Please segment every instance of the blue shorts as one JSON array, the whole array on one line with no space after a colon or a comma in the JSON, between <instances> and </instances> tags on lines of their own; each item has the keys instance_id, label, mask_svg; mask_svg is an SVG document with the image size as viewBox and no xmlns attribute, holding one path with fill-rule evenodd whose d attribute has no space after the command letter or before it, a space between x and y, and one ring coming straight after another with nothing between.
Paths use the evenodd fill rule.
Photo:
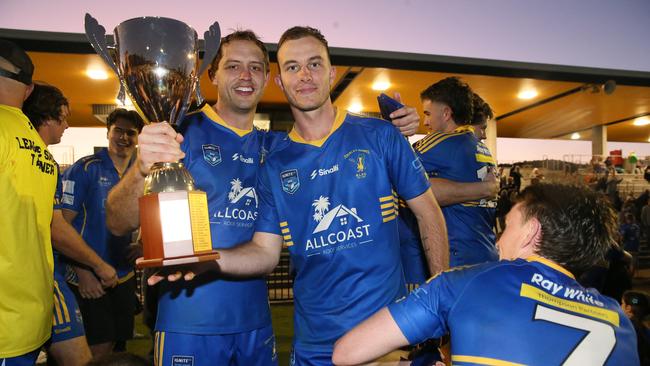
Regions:
<instances>
[{"instance_id":1,"label":"blue shorts","mask_svg":"<svg viewBox=\"0 0 650 366\"><path fill-rule=\"evenodd\" d=\"M54 282L54 305L52 335L49 343L55 343L83 336L85 335L83 322L81 313L74 295L64 280L55 277Z\"/></svg>"},{"instance_id":2,"label":"blue shorts","mask_svg":"<svg viewBox=\"0 0 650 366\"><path fill-rule=\"evenodd\" d=\"M0 365L5 366L31 366L35 365L37 359L40 351L40 347L33 351L23 355L9 358L0 358Z\"/></svg>"},{"instance_id":3,"label":"blue shorts","mask_svg":"<svg viewBox=\"0 0 650 366\"><path fill-rule=\"evenodd\" d=\"M156 331L154 338L154 366L199 366L228 365L251 366L278 366L278 361L274 334L271 326L269 326L248 332L219 335L198 335Z\"/></svg>"},{"instance_id":4,"label":"blue shorts","mask_svg":"<svg viewBox=\"0 0 650 366\"><path fill-rule=\"evenodd\" d=\"M332 350L322 350L300 349L294 345L291 352L289 366L329 366L333 365L332 360Z\"/></svg>"}]
</instances>

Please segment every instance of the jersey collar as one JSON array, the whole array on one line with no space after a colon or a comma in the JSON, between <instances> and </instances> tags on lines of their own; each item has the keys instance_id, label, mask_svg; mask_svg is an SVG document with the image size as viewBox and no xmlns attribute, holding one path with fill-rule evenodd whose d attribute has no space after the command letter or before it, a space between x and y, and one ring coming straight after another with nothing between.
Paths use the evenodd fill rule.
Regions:
<instances>
[{"instance_id":1,"label":"jersey collar","mask_svg":"<svg viewBox=\"0 0 650 366\"><path fill-rule=\"evenodd\" d=\"M473 126L469 125L462 125L460 126L459 126L452 131L452 133L465 132L469 131L470 132L474 133L475 130Z\"/></svg>"},{"instance_id":2,"label":"jersey collar","mask_svg":"<svg viewBox=\"0 0 650 366\"><path fill-rule=\"evenodd\" d=\"M542 264L552 268L568 276L573 279L575 279L574 275L570 272L558 264L548 259L538 256L534 255L527 258L525 259L529 262L538 262Z\"/></svg>"},{"instance_id":3,"label":"jersey collar","mask_svg":"<svg viewBox=\"0 0 650 366\"><path fill-rule=\"evenodd\" d=\"M334 132L341 126L347 115L346 111L340 108L337 108L335 119L331 129L329 133L324 137L318 140L306 141L296 132L295 127L292 129L288 135L291 140L298 143L307 144L312 145L317 147L321 147Z\"/></svg>"},{"instance_id":4,"label":"jersey collar","mask_svg":"<svg viewBox=\"0 0 650 366\"><path fill-rule=\"evenodd\" d=\"M252 129L241 129L228 125L216 112L210 105L206 103L201 110L206 116L216 123L224 127L225 128L230 130L236 134L240 137L244 136L252 131Z\"/></svg>"}]
</instances>

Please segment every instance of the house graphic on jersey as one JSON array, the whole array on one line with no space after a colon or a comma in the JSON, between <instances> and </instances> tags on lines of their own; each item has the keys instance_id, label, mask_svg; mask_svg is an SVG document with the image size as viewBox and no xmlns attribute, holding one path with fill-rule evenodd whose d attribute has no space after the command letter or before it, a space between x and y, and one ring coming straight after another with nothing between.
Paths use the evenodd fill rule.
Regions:
<instances>
[{"instance_id":1,"label":"house graphic on jersey","mask_svg":"<svg viewBox=\"0 0 650 366\"><path fill-rule=\"evenodd\" d=\"M326 212L319 221L319 223L315 229L314 228L313 234L328 230L333 223L335 219L339 220L340 225L344 226L348 224L351 218L352 219L359 223L364 220L356 214L356 208L349 208L341 204Z\"/></svg>"},{"instance_id":2,"label":"house graphic on jersey","mask_svg":"<svg viewBox=\"0 0 650 366\"><path fill-rule=\"evenodd\" d=\"M255 207L258 207L258 201L255 189L252 187L242 187L241 181L237 178L231 181L231 190L228 195L228 199L230 200L230 203L234 204L245 198L245 205L248 206L253 202L255 203Z\"/></svg>"}]
</instances>

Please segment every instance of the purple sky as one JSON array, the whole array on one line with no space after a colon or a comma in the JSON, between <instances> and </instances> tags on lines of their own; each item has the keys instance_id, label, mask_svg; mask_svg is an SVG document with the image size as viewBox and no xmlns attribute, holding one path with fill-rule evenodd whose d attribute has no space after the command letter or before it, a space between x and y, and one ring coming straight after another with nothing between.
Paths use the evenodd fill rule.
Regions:
<instances>
[{"instance_id":1,"label":"purple sky","mask_svg":"<svg viewBox=\"0 0 650 366\"><path fill-rule=\"evenodd\" d=\"M253 0L239 2L186 0L181 2L164 0L155 1L111 0L99 1L77 0L1 0L0 5L0 28L82 33L84 13L89 12L110 32L121 21L138 16L152 15L172 17L187 22L201 34L217 19L225 33L234 28L252 28L267 42L275 43L286 28L295 25L310 25L321 29L332 46L458 56L579 66L585 66L650 72L650 0L364 0L360 1L340 0L319 1Z\"/></svg>"}]
</instances>

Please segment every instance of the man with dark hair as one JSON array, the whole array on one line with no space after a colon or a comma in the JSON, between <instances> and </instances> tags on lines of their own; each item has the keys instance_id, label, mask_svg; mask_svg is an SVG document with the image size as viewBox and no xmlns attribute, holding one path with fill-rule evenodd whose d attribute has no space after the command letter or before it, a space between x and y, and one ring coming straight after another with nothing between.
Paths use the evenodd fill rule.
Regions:
<instances>
[{"instance_id":1,"label":"man with dark hair","mask_svg":"<svg viewBox=\"0 0 650 366\"><path fill-rule=\"evenodd\" d=\"M473 93L472 99L473 109L473 116L470 123L474 128L474 134L478 140L486 140L486 130L488 125L488 121L494 118L494 113L488 103L483 100L477 93Z\"/></svg>"},{"instance_id":2,"label":"man with dark hair","mask_svg":"<svg viewBox=\"0 0 650 366\"><path fill-rule=\"evenodd\" d=\"M252 241L229 249L223 249L219 260L198 266L183 276L188 281L200 271L213 270L228 276L242 277L270 273L277 264L282 246L287 245L295 269L294 296L296 304L294 349L291 358L294 365L329 365L334 340L367 315L404 294L405 287L399 255L396 221L396 208L393 188L405 198L418 217L433 271L446 268L448 251L443 220L420 167L407 142L393 126L384 121L353 116L333 107L328 93L336 73L328 57L326 44L318 31L307 27L295 27L286 32L279 45L278 54L280 73L276 81L287 97L296 122L292 133L279 141L267 156L259 174L257 187L260 206ZM179 280L181 273L168 276L168 280ZM150 283L163 278L150 278Z\"/></svg>"},{"instance_id":3,"label":"man with dark hair","mask_svg":"<svg viewBox=\"0 0 650 366\"><path fill-rule=\"evenodd\" d=\"M65 265L62 261L61 254L74 261L92 268L105 286L110 287L114 286L117 280L115 269L99 257L83 240L74 228L65 220L59 207L62 194L62 189L60 175L58 176L51 227L51 232L54 260L54 318L52 328L52 336L46 347L50 355L61 365L84 365L90 361L91 355L85 336L81 314L75 298L65 281ZM35 84L34 89L23 105L23 111L44 141L48 146L59 143L64 131L68 126L67 119L70 113L67 99L59 89L53 86L42 84Z\"/></svg>"},{"instance_id":4,"label":"man with dark hair","mask_svg":"<svg viewBox=\"0 0 650 366\"><path fill-rule=\"evenodd\" d=\"M451 333L451 362L469 364L612 365L639 365L634 329L615 300L579 285L574 276L602 260L608 249L615 244L616 214L603 196L583 187L574 187L555 184L539 184L525 189L508 215L508 224L498 243L501 261L448 271L438 275L410 295L383 309L356 327L337 342L332 361L339 366L368 362L400 346ZM510 334L505 348L503 337Z\"/></svg>"},{"instance_id":5,"label":"man with dark hair","mask_svg":"<svg viewBox=\"0 0 650 366\"><path fill-rule=\"evenodd\" d=\"M137 136L143 125L143 120L136 112L123 109L115 109L107 118L107 128L108 148L104 148L92 155L81 158L63 174L61 203L56 207L61 209L63 216L76 230L102 260L114 267L117 272L118 279L115 287L106 289L96 274L89 268L80 264L75 264L67 279L76 298L83 316L85 332L94 358L112 352L115 343L132 339L135 304L133 298L135 290L134 265L127 260L131 238L131 231L119 236L112 235L106 227L106 215L104 205L110 189L116 184L129 168L134 157L137 143Z\"/></svg>"},{"instance_id":6,"label":"man with dark hair","mask_svg":"<svg viewBox=\"0 0 650 366\"><path fill-rule=\"evenodd\" d=\"M499 183L495 170L495 162L486 146L475 137L473 128L469 126L473 113L473 93L470 87L455 77L450 77L433 84L423 91L421 95L425 118L424 123L432 132L413 146L430 179L433 193L441 206L446 222L450 246L450 267L473 264L497 260L494 231L496 199Z\"/></svg>"},{"instance_id":7,"label":"man with dark hair","mask_svg":"<svg viewBox=\"0 0 650 366\"><path fill-rule=\"evenodd\" d=\"M278 136L253 129L253 120L256 107L261 97L269 75L268 55L266 49L251 31L238 31L222 39L218 57L212 65L210 73L218 92L218 100L215 106L206 105L200 112L188 116L182 127L183 138L177 134L166 124L155 124L146 127L140 137L139 171L131 173L111 192L107 205L109 211L108 224L116 232L135 227L138 223L137 198L141 195L144 177L153 162L182 159L195 179L197 186L208 194L208 202L214 248L224 253L239 243L248 241L253 237L255 220L259 219L257 179L261 162L273 139L280 140ZM167 364L193 357L194 365L236 364L257 365L276 364L275 344L270 322L266 285L263 276L276 266L281 246L281 240L276 253L265 259L273 262L263 269L247 271L249 256L237 257L232 263L244 264L235 268L240 272L234 276L225 276L214 270L191 283L165 283L159 306L156 337L159 363ZM413 129L416 124L410 119L399 118L394 121L405 129ZM264 250L258 250L251 258L268 253ZM245 215L231 215L234 209Z\"/></svg>"},{"instance_id":8,"label":"man with dark hair","mask_svg":"<svg viewBox=\"0 0 650 366\"><path fill-rule=\"evenodd\" d=\"M0 288L1 307L0 316L0 364L6 366L34 364L40 349L50 336L52 324L53 296L53 263L50 224L52 216L52 205L56 184L57 168L50 152L21 109L24 101L33 90L32 77L34 68L29 56L13 42L0 39L0 194L3 212L0 216L0 277L2 281Z\"/></svg>"}]
</instances>

